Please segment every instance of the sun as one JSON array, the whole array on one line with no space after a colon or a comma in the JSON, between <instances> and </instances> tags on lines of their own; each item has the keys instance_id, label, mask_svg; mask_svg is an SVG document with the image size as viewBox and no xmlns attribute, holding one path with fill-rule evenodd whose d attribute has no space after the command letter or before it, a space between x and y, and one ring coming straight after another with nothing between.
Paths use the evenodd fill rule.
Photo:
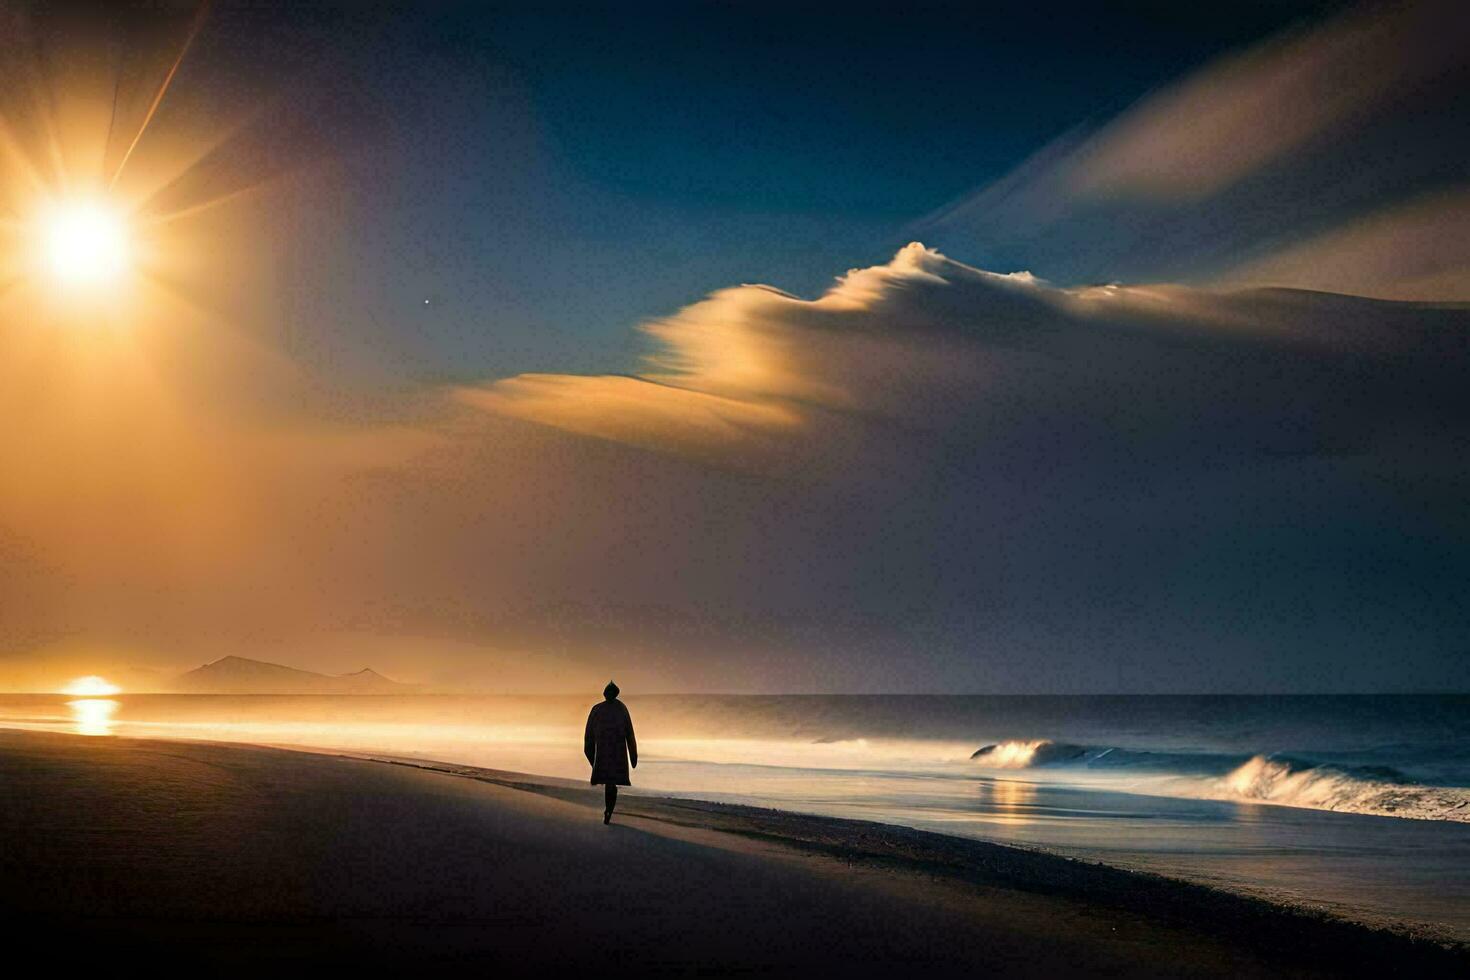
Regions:
<instances>
[{"instance_id":1,"label":"sun","mask_svg":"<svg viewBox=\"0 0 1470 980\"><path fill-rule=\"evenodd\" d=\"M40 263L45 272L59 285L71 287L93 287L116 283L124 276L130 265L131 247L129 223L123 211L103 200L82 198L56 202L43 209L38 220Z\"/></svg>"},{"instance_id":2,"label":"sun","mask_svg":"<svg viewBox=\"0 0 1470 980\"><path fill-rule=\"evenodd\" d=\"M64 688L62 693L84 697L93 697L109 695L120 693L121 688L99 676L93 675L75 678Z\"/></svg>"}]
</instances>

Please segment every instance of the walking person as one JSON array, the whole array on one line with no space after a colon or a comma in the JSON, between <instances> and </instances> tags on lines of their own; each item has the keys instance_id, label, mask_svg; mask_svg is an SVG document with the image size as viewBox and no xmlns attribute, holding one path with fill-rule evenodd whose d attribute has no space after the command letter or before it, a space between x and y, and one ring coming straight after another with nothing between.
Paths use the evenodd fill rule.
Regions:
<instances>
[{"instance_id":1,"label":"walking person","mask_svg":"<svg viewBox=\"0 0 1470 980\"><path fill-rule=\"evenodd\" d=\"M629 712L625 704L618 700L619 687L610 681L604 690L604 701L595 705L589 713L584 736L584 753L592 767L591 784L605 786L604 824L610 823L617 797L617 787L630 785L629 766L637 767L637 745Z\"/></svg>"}]
</instances>

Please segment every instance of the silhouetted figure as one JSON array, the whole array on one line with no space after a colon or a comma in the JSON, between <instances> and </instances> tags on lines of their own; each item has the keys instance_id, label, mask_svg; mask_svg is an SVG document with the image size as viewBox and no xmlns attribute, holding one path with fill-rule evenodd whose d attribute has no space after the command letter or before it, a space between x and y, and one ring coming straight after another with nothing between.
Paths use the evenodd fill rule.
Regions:
<instances>
[{"instance_id":1,"label":"silhouetted figure","mask_svg":"<svg viewBox=\"0 0 1470 980\"><path fill-rule=\"evenodd\" d=\"M605 700L592 708L587 721L584 738L584 752L592 767L591 784L605 784L605 801L604 824L609 823L616 803L618 785L630 785L629 762L635 769L637 765L637 747L630 715L626 706L617 699L619 688L611 680L603 692Z\"/></svg>"}]
</instances>

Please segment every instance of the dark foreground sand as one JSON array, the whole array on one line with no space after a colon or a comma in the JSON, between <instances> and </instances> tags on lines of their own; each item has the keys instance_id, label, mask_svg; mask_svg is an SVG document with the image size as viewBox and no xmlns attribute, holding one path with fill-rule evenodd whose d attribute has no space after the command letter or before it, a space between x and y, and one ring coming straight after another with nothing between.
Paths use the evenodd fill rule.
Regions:
<instances>
[{"instance_id":1,"label":"dark foreground sand","mask_svg":"<svg viewBox=\"0 0 1470 980\"><path fill-rule=\"evenodd\" d=\"M42 953L40 973L100 968L112 973L276 974L344 968L367 973L519 975L566 967L622 974L657 972L882 975L1467 975L1464 951L1310 918L1179 884L989 845L869 824L632 796L613 827L600 824L600 794L566 783L471 769L457 772L264 748L0 731L0 914L8 963L30 951Z\"/></svg>"}]
</instances>

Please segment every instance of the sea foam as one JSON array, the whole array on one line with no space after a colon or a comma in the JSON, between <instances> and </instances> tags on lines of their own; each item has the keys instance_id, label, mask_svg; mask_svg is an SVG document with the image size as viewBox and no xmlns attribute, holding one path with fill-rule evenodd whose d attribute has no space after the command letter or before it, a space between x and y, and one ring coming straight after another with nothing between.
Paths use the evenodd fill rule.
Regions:
<instances>
[{"instance_id":1,"label":"sea foam","mask_svg":"<svg viewBox=\"0 0 1470 980\"><path fill-rule=\"evenodd\" d=\"M989 744L972 753L971 759L986 768L1006 770L1086 769L1091 772L1153 777L1145 783L1130 782L1128 791L1193 798L1229 800L1404 818L1470 822L1470 788L1425 785L1385 766L1346 767L1278 754L1244 756L1140 750L1108 746L1084 745L1045 739L1015 739Z\"/></svg>"}]
</instances>

